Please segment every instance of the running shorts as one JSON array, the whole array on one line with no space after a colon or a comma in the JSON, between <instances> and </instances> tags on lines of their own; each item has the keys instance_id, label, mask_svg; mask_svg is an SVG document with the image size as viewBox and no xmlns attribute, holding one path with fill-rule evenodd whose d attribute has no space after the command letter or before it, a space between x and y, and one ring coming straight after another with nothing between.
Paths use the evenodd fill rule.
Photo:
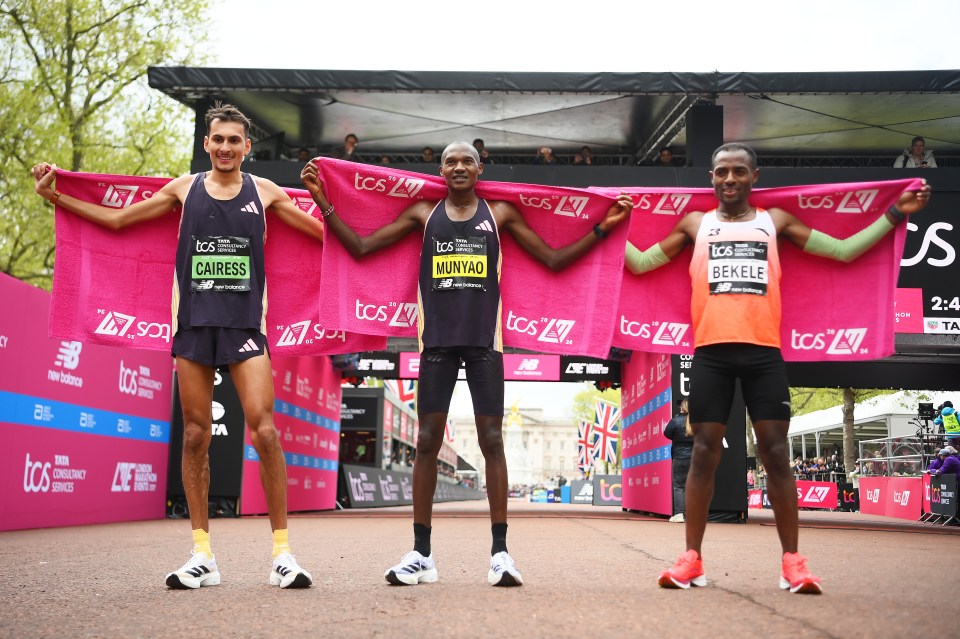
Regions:
<instances>
[{"instance_id":1,"label":"running shorts","mask_svg":"<svg viewBox=\"0 0 960 639\"><path fill-rule=\"evenodd\" d=\"M214 327L180 327L173 339L172 355L182 357L191 361L212 367L221 367L240 362L265 353L269 354L266 338L258 329L249 329Z\"/></svg>"},{"instance_id":2,"label":"running shorts","mask_svg":"<svg viewBox=\"0 0 960 639\"><path fill-rule=\"evenodd\" d=\"M477 347L437 347L424 349L421 354L419 375L417 409L418 413L448 413L453 391L457 380L461 362L465 365L466 376L472 399L475 415L504 416L504 373L502 353L491 348Z\"/></svg>"},{"instance_id":3,"label":"running shorts","mask_svg":"<svg viewBox=\"0 0 960 639\"><path fill-rule=\"evenodd\" d=\"M695 348L691 373L689 407L691 423L717 422L724 423L728 421L736 386L736 379L740 379L743 396L751 421L770 420L789 421L791 411L789 390L785 364L779 348L745 343L721 343Z\"/></svg>"}]
</instances>

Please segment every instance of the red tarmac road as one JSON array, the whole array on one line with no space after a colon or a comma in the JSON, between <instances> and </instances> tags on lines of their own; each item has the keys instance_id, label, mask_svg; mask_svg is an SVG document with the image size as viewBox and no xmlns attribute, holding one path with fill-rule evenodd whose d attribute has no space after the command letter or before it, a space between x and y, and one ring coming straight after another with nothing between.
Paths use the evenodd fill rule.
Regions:
<instances>
[{"instance_id":1,"label":"red tarmac road","mask_svg":"<svg viewBox=\"0 0 960 639\"><path fill-rule=\"evenodd\" d=\"M187 520L167 520L0 533L0 637L417 637L551 638L680 636L704 638L913 637L946 630L935 618L951 619L960 578L955 561L960 530L847 513L801 512L801 551L810 557L810 568L823 578L825 593L820 596L793 595L778 589L779 547L770 511L751 511L748 524L709 524L704 547L707 587L685 591L658 589L655 578L683 549L683 525L603 507L534 504L512 499L508 546L526 582L519 588L493 588L486 583L490 538L485 502L448 503L436 506L433 542L440 582L406 588L387 585L382 574L412 547L411 509L406 507L294 515L290 523L291 543L300 563L314 574L315 586L306 590L282 590L269 586L270 528L265 518L212 519L213 546L222 576L222 585L191 591L168 591L162 579L186 560L191 542Z\"/></svg>"}]
</instances>

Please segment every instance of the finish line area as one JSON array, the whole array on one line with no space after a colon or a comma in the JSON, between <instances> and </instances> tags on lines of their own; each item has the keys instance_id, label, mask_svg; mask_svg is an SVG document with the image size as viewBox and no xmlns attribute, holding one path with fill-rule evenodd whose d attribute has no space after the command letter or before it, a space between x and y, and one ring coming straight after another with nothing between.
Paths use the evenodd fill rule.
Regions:
<instances>
[{"instance_id":1,"label":"finish line area","mask_svg":"<svg viewBox=\"0 0 960 639\"><path fill-rule=\"evenodd\" d=\"M770 512L756 513L745 525L710 524L703 551L708 586L687 591L662 590L655 585L656 576L682 549L681 526L621 511L576 505L534 504L511 499L510 551L524 571L523 589L491 589L485 580L489 546L485 501L436 504L433 541L440 582L405 588L390 587L383 579L382 571L405 551L411 523L409 506L291 515L290 528L298 560L315 568L313 589L297 591L270 589L258 539L267 545L266 518L216 519L211 527L223 580L220 586L188 592L166 590L161 584L171 556L180 551L187 521L160 520L0 533L0 553L6 566L20 565L32 578L2 580L0 594L9 602L0 621L0 636L16 636L26 627L32 637L85 636L168 637L171 625L192 618L211 634L244 637L284 635L299 636L322 629L342 637L400 636L409 633L424 637L479 636L495 628L501 636L570 637L589 631L604 634L636 629L646 636L682 629L703 636L881 637L908 636L916 627L918 611L944 599L943 560L957 528L937 529L852 513L800 512L801 540L825 586L823 597L798 597L778 589L779 549ZM103 567L113 561L115 578L108 578Z\"/></svg>"}]
</instances>

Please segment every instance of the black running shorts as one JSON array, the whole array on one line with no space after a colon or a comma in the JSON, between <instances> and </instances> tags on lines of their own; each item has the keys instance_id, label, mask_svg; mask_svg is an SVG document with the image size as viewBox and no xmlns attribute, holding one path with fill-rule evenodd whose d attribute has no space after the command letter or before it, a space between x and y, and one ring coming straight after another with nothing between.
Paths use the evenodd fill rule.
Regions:
<instances>
[{"instance_id":1,"label":"black running shorts","mask_svg":"<svg viewBox=\"0 0 960 639\"><path fill-rule=\"evenodd\" d=\"M739 377L745 403L752 421L768 420L789 421L791 409L786 368L781 352L778 348L742 343L726 343L700 347L695 350L691 372L689 410L691 423L717 422L724 423L728 421L735 391L735 381Z\"/></svg>"},{"instance_id":2,"label":"black running shorts","mask_svg":"<svg viewBox=\"0 0 960 639\"><path fill-rule=\"evenodd\" d=\"M265 336L256 329L245 329L214 327L179 328L173 340L172 354L210 367L221 367L240 362L265 353L269 354Z\"/></svg>"},{"instance_id":3,"label":"black running shorts","mask_svg":"<svg viewBox=\"0 0 960 639\"><path fill-rule=\"evenodd\" d=\"M466 376L472 399L475 415L504 416L504 370L502 353L493 349L478 347L439 347L425 349L421 354L419 375L417 409L418 413L448 413L461 362L465 364Z\"/></svg>"}]
</instances>

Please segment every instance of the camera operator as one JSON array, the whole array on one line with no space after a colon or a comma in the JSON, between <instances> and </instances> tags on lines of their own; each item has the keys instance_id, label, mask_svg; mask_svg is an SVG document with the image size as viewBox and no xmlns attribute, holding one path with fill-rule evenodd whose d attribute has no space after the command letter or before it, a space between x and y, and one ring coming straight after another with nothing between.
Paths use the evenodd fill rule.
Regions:
<instances>
[{"instance_id":1,"label":"camera operator","mask_svg":"<svg viewBox=\"0 0 960 639\"><path fill-rule=\"evenodd\" d=\"M955 437L960 436L960 422L951 401L946 401L937 408L937 415L934 420L934 424L940 428L941 432L945 432L948 437Z\"/></svg>"}]
</instances>

